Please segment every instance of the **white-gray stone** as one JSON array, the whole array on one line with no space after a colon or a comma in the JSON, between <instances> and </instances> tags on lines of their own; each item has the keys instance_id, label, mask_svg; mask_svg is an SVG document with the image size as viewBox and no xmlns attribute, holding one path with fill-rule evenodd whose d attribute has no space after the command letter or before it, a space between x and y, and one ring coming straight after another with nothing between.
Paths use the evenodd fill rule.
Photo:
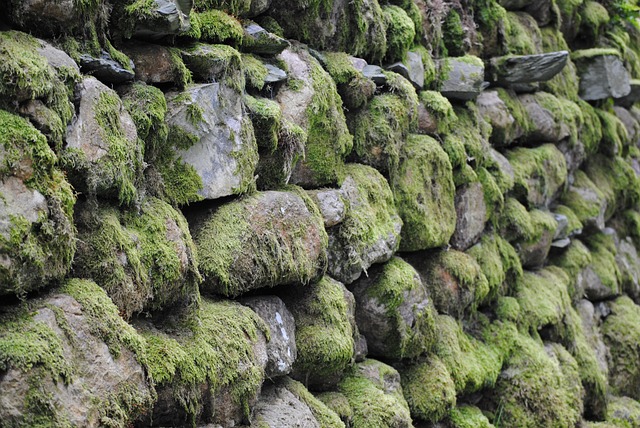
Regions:
<instances>
[{"instance_id":1,"label":"white-gray stone","mask_svg":"<svg viewBox=\"0 0 640 428\"><path fill-rule=\"evenodd\" d=\"M386 66L386 70L392 71L401 75L411 82L417 89L422 89L424 85L425 75L425 70L421 55L418 53L410 51L407 54L406 60L402 62L397 62L390 65Z\"/></svg>"},{"instance_id":2,"label":"white-gray stone","mask_svg":"<svg viewBox=\"0 0 640 428\"><path fill-rule=\"evenodd\" d=\"M381 67L374 65L365 65L362 70L363 75L368 78L372 80L379 86L386 84L387 79L386 75L383 73L383 69Z\"/></svg>"},{"instance_id":3,"label":"white-gray stone","mask_svg":"<svg viewBox=\"0 0 640 428\"><path fill-rule=\"evenodd\" d=\"M450 242L453 248L463 251L475 244L482 234L484 230L487 219L487 207L485 203L483 187L480 183L476 182L465 185L458 189L455 196L455 206L457 217L455 230Z\"/></svg>"},{"instance_id":4,"label":"white-gray stone","mask_svg":"<svg viewBox=\"0 0 640 428\"><path fill-rule=\"evenodd\" d=\"M242 42L242 47L244 51L263 55L277 55L291 45L287 40L269 32L259 25L252 21L243 21L244 38Z\"/></svg>"},{"instance_id":5,"label":"white-gray stone","mask_svg":"<svg viewBox=\"0 0 640 428\"><path fill-rule=\"evenodd\" d=\"M630 79L630 75L623 62L617 55L607 54L575 59L580 80L579 93L581 98L588 101L605 99L610 97L619 98L626 96L631 92Z\"/></svg>"},{"instance_id":6,"label":"white-gray stone","mask_svg":"<svg viewBox=\"0 0 640 428\"><path fill-rule=\"evenodd\" d=\"M481 60L468 56L466 57L454 57L448 58L438 61L438 66L444 78L441 84L440 92L446 97L450 99L465 101L475 99L488 84L484 80L484 65Z\"/></svg>"},{"instance_id":7,"label":"white-gray stone","mask_svg":"<svg viewBox=\"0 0 640 428\"><path fill-rule=\"evenodd\" d=\"M339 189L324 189L320 190L312 190L307 192L309 195L319 208L323 218L325 227L331 227L336 225L343 221L347 212L348 205L342 193Z\"/></svg>"},{"instance_id":8,"label":"white-gray stone","mask_svg":"<svg viewBox=\"0 0 640 428\"><path fill-rule=\"evenodd\" d=\"M182 34L188 31L191 25L189 17L193 2L192 0L154 0L153 9L148 12L135 23L133 34L137 37L152 39L158 39L167 36Z\"/></svg>"}]
</instances>

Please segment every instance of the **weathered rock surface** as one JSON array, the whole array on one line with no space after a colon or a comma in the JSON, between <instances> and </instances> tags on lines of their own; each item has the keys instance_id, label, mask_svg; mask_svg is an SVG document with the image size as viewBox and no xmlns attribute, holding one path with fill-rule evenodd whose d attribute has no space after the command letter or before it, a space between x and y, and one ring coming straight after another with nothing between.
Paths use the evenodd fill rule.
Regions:
<instances>
[{"instance_id":1,"label":"weathered rock surface","mask_svg":"<svg viewBox=\"0 0 640 428\"><path fill-rule=\"evenodd\" d=\"M159 84L174 83L179 87L184 87L188 80L187 71L177 51L172 48L155 44L140 42L130 42L123 47L123 51L133 62L135 66L135 78L149 84Z\"/></svg>"},{"instance_id":2,"label":"weathered rock surface","mask_svg":"<svg viewBox=\"0 0 640 428\"><path fill-rule=\"evenodd\" d=\"M324 221L325 229L336 225L342 222L345 218L350 207L349 202L345 197L340 189L326 189L322 190L312 190L307 192L319 209Z\"/></svg>"},{"instance_id":3,"label":"weathered rock surface","mask_svg":"<svg viewBox=\"0 0 640 428\"><path fill-rule=\"evenodd\" d=\"M509 145L524 135L524 131L522 125L516 121L505 101L499 96L503 93L505 97L515 98L515 94L512 95L498 90L488 90L481 92L476 100L476 104L480 113L483 117L492 127L492 132L490 137L490 141L497 146Z\"/></svg>"},{"instance_id":4,"label":"weathered rock surface","mask_svg":"<svg viewBox=\"0 0 640 428\"><path fill-rule=\"evenodd\" d=\"M244 35L242 45L243 51L264 55L277 55L291 45L287 40L269 32L259 25L251 21L246 21L243 23Z\"/></svg>"},{"instance_id":5,"label":"weathered rock surface","mask_svg":"<svg viewBox=\"0 0 640 428\"><path fill-rule=\"evenodd\" d=\"M439 67L444 77L441 85L440 92L446 97L451 99L465 101L475 99L485 87L484 82L484 65L479 58L468 56L469 57L451 58L440 60Z\"/></svg>"},{"instance_id":6,"label":"weathered rock surface","mask_svg":"<svg viewBox=\"0 0 640 428\"><path fill-rule=\"evenodd\" d=\"M483 189L481 183L472 183L457 190L455 198L456 216L456 227L454 233L451 238L451 244L455 249L463 251L473 245L480 237L484 230L487 219L487 208L485 202Z\"/></svg>"},{"instance_id":7,"label":"weathered rock surface","mask_svg":"<svg viewBox=\"0 0 640 428\"><path fill-rule=\"evenodd\" d=\"M98 59L84 53L80 58L80 64L82 71L95 77L103 83L123 83L134 79L135 75L133 68L134 66L133 61L129 61L129 64L121 64L113 59L107 52L103 51Z\"/></svg>"},{"instance_id":8,"label":"weathered rock surface","mask_svg":"<svg viewBox=\"0 0 640 428\"><path fill-rule=\"evenodd\" d=\"M219 83L192 85L183 92L175 92L167 94L168 106L167 119L170 129L169 141L174 144L177 153L184 163L193 167L202 180L202 189L198 192L203 199L214 199L235 194L242 194L253 186L254 173L258 160L256 143L251 122L244 112L241 95L231 88Z\"/></svg>"},{"instance_id":9,"label":"weathered rock surface","mask_svg":"<svg viewBox=\"0 0 640 428\"><path fill-rule=\"evenodd\" d=\"M595 53L590 55L583 51L577 51L572 54L572 59L577 64L580 81L580 97L587 101L604 99L609 97L620 98L629 95L631 90L630 83L630 76L622 61L617 55L605 52L602 54Z\"/></svg>"},{"instance_id":10,"label":"weathered rock surface","mask_svg":"<svg viewBox=\"0 0 640 428\"><path fill-rule=\"evenodd\" d=\"M409 51L405 62L397 62L385 67L389 70L398 73L408 80L418 89L423 89L425 78L425 68L420 54L415 52Z\"/></svg>"},{"instance_id":11,"label":"weathered rock surface","mask_svg":"<svg viewBox=\"0 0 640 428\"><path fill-rule=\"evenodd\" d=\"M569 51L554 52L534 55L511 56L491 58L489 70L487 70L487 75L490 76L490 81L499 85L506 85L541 82L549 80L561 71L564 67L569 57Z\"/></svg>"},{"instance_id":12,"label":"weathered rock surface","mask_svg":"<svg viewBox=\"0 0 640 428\"><path fill-rule=\"evenodd\" d=\"M189 14L193 5L193 0L154 0L151 7L145 9L143 12L133 16L135 20L132 32L133 36L141 38L152 39L159 39L168 36L176 36L187 32L191 26Z\"/></svg>"},{"instance_id":13,"label":"weathered rock surface","mask_svg":"<svg viewBox=\"0 0 640 428\"><path fill-rule=\"evenodd\" d=\"M327 260L327 239L322 217L311 201L302 190L288 192L261 192L223 205L214 212L192 225L194 239L200 258L200 269L205 279L203 289L228 296L236 296L253 289L284 284L293 284L314 282L321 278L325 271Z\"/></svg>"}]
</instances>

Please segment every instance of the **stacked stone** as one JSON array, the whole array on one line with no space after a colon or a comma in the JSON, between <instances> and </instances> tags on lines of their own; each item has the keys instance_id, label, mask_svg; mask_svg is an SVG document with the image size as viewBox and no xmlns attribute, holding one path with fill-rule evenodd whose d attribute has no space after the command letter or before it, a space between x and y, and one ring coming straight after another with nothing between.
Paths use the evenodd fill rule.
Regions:
<instances>
[{"instance_id":1,"label":"stacked stone","mask_svg":"<svg viewBox=\"0 0 640 428\"><path fill-rule=\"evenodd\" d=\"M472 2L404 1L166 0L0 1L0 98L1 188L0 425L21 426L482 427L640 426L640 139L640 112L636 77L640 77L640 34L610 2L478 0Z\"/></svg>"}]
</instances>

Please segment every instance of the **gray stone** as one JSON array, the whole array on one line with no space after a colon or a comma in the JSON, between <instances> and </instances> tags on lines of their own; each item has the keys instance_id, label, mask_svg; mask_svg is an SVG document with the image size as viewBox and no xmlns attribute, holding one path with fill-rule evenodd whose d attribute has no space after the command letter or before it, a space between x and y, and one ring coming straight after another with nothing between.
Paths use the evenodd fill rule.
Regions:
<instances>
[{"instance_id":1,"label":"gray stone","mask_svg":"<svg viewBox=\"0 0 640 428\"><path fill-rule=\"evenodd\" d=\"M193 0L154 0L153 7L141 14L136 16L138 18L134 25L133 34L136 37L151 39L159 39L168 36L173 36L186 33L191 27L189 16L193 4Z\"/></svg>"},{"instance_id":2,"label":"gray stone","mask_svg":"<svg viewBox=\"0 0 640 428\"><path fill-rule=\"evenodd\" d=\"M393 360L416 357L428 351L435 333L431 303L428 298L427 292L417 271L402 259L395 257L383 266L373 266L366 277L362 277L351 286L355 297L356 319L358 327L366 339L369 354L375 357Z\"/></svg>"},{"instance_id":3,"label":"gray stone","mask_svg":"<svg viewBox=\"0 0 640 428\"><path fill-rule=\"evenodd\" d=\"M265 79L265 84L283 82L288 78L287 73L283 70L271 64L266 63L265 66L267 69L268 73Z\"/></svg>"},{"instance_id":4,"label":"gray stone","mask_svg":"<svg viewBox=\"0 0 640 428\"><path fill-rule=\"evenodd\" d=\"M575 306L576 309L581 319L583 329L588 343L595 353L599 369L605 374L609 373L608 364L609 351L604 342L600 329L601 319L602 315L595 307L593 303L586 299L581 299Z\"/></svg>"},{"instance_id":5,"label":"gray stone","mask_svg":"<svg viewBox=\"0 0 640 428\"><path fill-rule=\"evenodd\" d=\"M145 370L137 360L145 357L135 354L142 341L129 326L117 316L117 310L98 286L89 281L71 280L72 287L63 287L64 291L28 302L33 309L23 312L27 319L15 320L8 313L3 313L3 342L17 336L34 352L19 348L18 352L26 353L23 361L16 361L11 353L5 359L0 384L0 418L3 424L16 425L31 425L29 421L36 421L51 426L57 426L61 420L72 426L95 427L104 426L103 415L110 415L109 421L117 425L125 425L140 415L141 411L152 404L152 392ZM34 399L27 398L35 390L40 391L36 399L39 406L49 409L43 413L26 406ZM105 343L104 331L96 328L96 324L119 331L109 335L110 343ZM124 401L140 405L136 410L131 406L124 415L120 406ZM6 321L12 321L21 326L19 331L12 331ZM131 335L132 341L123 343L120 334ZM42 360L46 355L51 355L55 362ZM60 372L54 368L60 365ZM118 353L112 353L116 348Z\"/></svg>"},{"instance_id":6,"label":"gray stone","mask_svg":"<svg viewBox=\"0 0 640 428\"><path fill-rule=\"evenodd\" d=\"M28 0L30 1L6 2L3 6L3 17L14 26L26 31L33 32L46 36L52 36L72 32L82 25L82 8L81 4L74 0L60 0L56 1L48 0Z\"/></svg>"},{"instance_id":7,"label":"gray stone","mask_svg":"<svg viewBox=\"0 0 640 428\"><path fill-rule=\"evenodd\" d=\"M411 82L416 89L422 89L424 85L425 75L425 70L421 55L418 53L409 51L407 54L407 59L403 62L399 62L386 66L386 69L392 71L401 75Z\"/></svg>"},{"instance_id":8,"label":"gray stone","mask_svg":"<svg viewBox=\"0 0 640 428\"><path fill-rule=\"evenodd\" d=\"M244 193L253 180L255 168L258 160L257 147L250 120L243 110L242 95L222 84L212 83L191 86L183 92L175 92L167 94L168 107L167 122L170 127L178 127L182 132L195 136L197 141L188 148L183 148L176 150L183 162L193 167L202 180L202 187L199 193L204 199L214 199L235 194Z\"/></svg>"},{"instance_id":9,"label":"gray stone","mask_svg":"<svg viewBox=\"0 0 640 428\"><path fill-rule=\"evenodd\" d=\"M529 5L535 1L529 0L499 0L499 4L506 9L512 11L519 10Z\"/></svg>"},{"instance_id":10,"label":"gray stone","mask_svg":"<svg viewBox=\"0 0 640 428\"><path fill-rule=\"evenodd\" d=\"M616 55L606 54L577 58L574 56L582 51L574 51L572 57L577 67L580 80L579 93L581 98L588 101L605 99L610 97L619 98L626 96L631 92L630 79L630 75L621 59Z\"/></svg>"},{"instance_id":11,"label":"gray stone","mask_svg":"<svg viewBox=\"0 0 640 428\"><path fill-rule=\"evenodd\" d=\"M251 297L241 300L242 304L248 306L262 318L270 329L270 339L266 346L267 357L267 361L265 369L265 377L270 378L285 375L291 372L292 365L297 356L297 351L295 339L295 320L280 298L276 296L261 296L257 297Z\"/></svg>"},{"instance_id":12,"label":"gray stone","mask_svg":"<svg viewBox=\"0 0 640 428\"><path fill-rule=\"evenodd\" d=\"M630 82L630 90L629 94L620 98L615 98L615 104L622 106L626 108L632 108L633 104L640 100L640 80L632 79Z\"/></svg>"},{"instance_id":13,"label":"gray stone","mask_svg":"<svg viewBox=\"0 0 640 428\"><path fill-rule=\"evenodd\" d=\"M627 237L618 241L616 247L617 248L616 261L620 270L621 276L621 290L634 300L638 305L640 302L640 258L631 238Z\"/></svg>"},{"instance_id":14,"label":"gray stone","mask_svg":"<svg viewBox=\"0 0 640 428\"><path fill-rule=\"evenodd\" d=\"M587 299L596 302L612 298L620 294L618 291L612 289L603 283L603 282L595 271L591 266L587 266L580 274L580 280L584 289L584 294Z\"/></svg>"},{"instance_id":15,"label":"gray stone","mask_svg":"<svg viewBox=\"0 0 640 428\"><path fill-rule=\"evenodd\" d=\"M251 18L260 15L268 10L273 0L251 0L251 4L249 12L247 16Z\"/></svg>"},{"instance_id":16,"label":"gray stone","mask_svg":"<svg viewBox=\"0 0 640 428\"><path fill-rule=\"evenodd\" d=\"M458 250L463 251L475 244L482 234L484 230L487 219L487 209L484 198L484 193L482 185L477 182L465 185L458 189L456 193L455 200L456 218L457 217L455 230L450 242L453 247Z\"/></svg>"},{"instance_id":17,"label":"gray stone","mask_svg":"<svg viewBox=\"0 0 640 428\"><path fill-rule=\"evenodd\" d=\"M613 109L616 116L624 125L628 135L629 139L624 144L637 145L640 143L640 124L631 112L625 108L620 106L614 106Z\"/></svg>"},{"instance_id":18,"label":"gray stone","mask_svg":"<svg viewBox=\"0 0 640 428\"><path fill-rule=\"evenodd\" d=\"M514 243L514 247L521 261L523 268L533 269L538 268L543 266L549 253L553 240L554 230L545 230L540 238L532 242L521 241Z\"/></svg>"},{"instance_id":19,"label":"gray stone","mask_svg":"<svg viewBox=\"0 0 640 428\"><path fill-rule=\"evenodd\" d=\"M358 71L363 72L365 68L368 64L366 60L364 59L351 56L349 56L349 59L353 67Z\"/></svg>"},{"instance_id":20,"label":"gray stone","mask_svg":"<svg viewBox=\"0 0 640 428\"><path fill-rule=\"evenodd\" d=\"M289 47L290 43L286 40L274 34L269 32L259 25L254 22L248 20L243 22L244 37L241 44L243 51L264 55L277 55L285 49Z\"/></svg>"},{"instance_id":21,"label":"gray stone","mask_svg":"<svg viewBox=\"0 0 640 428\"><path fill-rule=\"evenodd\" d=\"M543 82L551 79L563 69L567 62L569 55L567 51L544 53L545 54L509 56L492 58L486 74L492 83L503 86L507 86L515 84L525 84L539 82Z\"/></svg>"},{"instance_id":22,"label":"gray stone","mask_svg":"<svg viewBox=\"0 0 640 428\"><path fill-rule=\"evenodd\" d=\"M11 176L2 180L0 184L0 194L2 197L0 200L0 233L7 241L10 240L12 228L14 230L14 218L21 218L32 224L39 221L40 216L47 216L49 212L46 198L38 190L28 188L20 178ZM4 149L0 153L4 154Z\"/></svg>"},{"instance_id":23,"label":"gray stone","mask_svg":"<svg viewBox=\"0 0 640 428\"><path fill-rule=\"evenodd\" d=\"M286 427L309 428L322 428L309 407L304 400L287 387L293 381L289 380L284 382L277 382L274 384L265 383L263 387L258 401L254 409L252 421L250 428L277 428Z\"/></svg>"},{"instance_id":24,"label":"gray stone","mask_svg":"<svg viewBox=\"0 0 640 428\"><path fill-rule=\"evenodd\" d=\"M559 240L554 240L551 245L551 247L556 248L560 248L560 249L568 247L571 243L571 239L567 237L568 238L557 239Z\"/></svg>"},{"instance_id":25,"label":"gray stone","mask_svg":"<svg viewBox=\"0 0 640 428\"><path fill-rule=\"evenodd\" d=\"M363 75L368 78L372 80L379 86L386 84L387 78L383 71L381 67L374 65L365 65L362 70Z\"/></svg>"},{"instance_id":26,"label":"gray stone","mask_svg":"<svg viewBox=\"0 0 640 428\"><path fill-rule=\"evenodd\" d=\"M493 148L489 148L489 152L488 153L490 157L496 165L501 175L511 182L515 181L515 173L512 166L506 157L501 153Z\"/></svg>"},{"instance_id":27,"label":"gray stone","mask_svg":"<svg viewBox=\"0 0 640 428\"><path fill-rule=\"evenodd\" d=\"M476 105L480 114L492 127L492 132L490 137L491 143L497 146L502 146L509 145L522 136L524 132L519 123L517 123L506 104L499 96L498 90L488 90L483 92L476 98Z\"/></svg>"},{"instance_id":28,"label":"gray stone","mask_svg":"<svg viewBox=\"0 0 640 428\"><path fill-rule=\"evenodd\" d=\"M122 83L133 80L135 76L134 69L134 65L133 61L129 60L129 69L113 59L106 51L102 51L100 58L95 58L87 54L80 55L80 63L83 73L91 75L104 83L110 84L111 83L115 84Z\"/></svg>"},{"instance_id":29,"label":"gray stone","mask_svg":"<svg viewBox=\"0 0 640 428\"><path fill-rule=\"evenodd\" d=\"M468 56L459 58L453 57L444 59L438 61L438 67L444 77L441 83L440 93L449 99L465 101L475 99L486 87L484 80L484 65L481 60L475 57Z\"/></svg>"},{"instance_id":30,"label":"gray stone","mask_svg":"<svg viewBox=\"0 0 640 428\"><path fill-rule=\"evenodd\" d=\"M242 91L241 83L244 79L244 72L240 53L231 47L224 45L213 45L201 43L196 43L181 51L181 55L185 64L192 73L195 80L202 82L232 82L235 89Z\"/></svg>"},{"instance_id":31,"label":"gray stone","mask_svg":"<svg viewBox=\"0 0 640 428\"><path fill-rule=\"evenodd\" d=\"M557 223L557 227L553 237L554 240L561 240L568 237L570 232L568 228L569 226L569 222L567 216L558 213L554 213L553 216Z\"/></svg>"},{"instance_id":32,"label":"gray stone","mask_svg":"<svg viewBox=\"0 0 640 428\"><path fill-rule=\"evenodd\" d=\"M326 228L334 226L342 222L346 215L348 208L348 201L346 201L341 191L337 189L325 189L321 190L316 190L306 191L319 208L324 220L324 224Z\"/></svg>"},{"instance_id":33,"label":"gray stone","mask_svg":"<svg viewBox=\"0 0 640 428\"><path fill-rule=\"evenodd\" d=\"M562 118L554 117L553 113L541 105L537 98L536 94L523 94L518 97L524 107L525 107L528 117L532 123L533 129L527 136L527 141L536 142L559 142L569 136L571 131L570 127L562 121Z\"/></svg>"},{"instance_id":34,"label":"gray stone","mask_svg":"<svg viewBox=\"0 0 640 428\"><path fill-rule=\"evenodd\" d=\"M58 71L65 68L74 70L78 72L80 71L78 66L74 60L66 53L43 40L38 40L40 44L40 48L38 48L38 53L44 57L45 57L50 66L51 66Z\"/></svg>"}]
</instances>

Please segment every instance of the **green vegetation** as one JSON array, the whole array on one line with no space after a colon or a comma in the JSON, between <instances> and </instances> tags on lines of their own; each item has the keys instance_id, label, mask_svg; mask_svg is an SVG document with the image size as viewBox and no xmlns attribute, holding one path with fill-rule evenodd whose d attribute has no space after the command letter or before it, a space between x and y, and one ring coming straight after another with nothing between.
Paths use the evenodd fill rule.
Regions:
<instances>
[{"instance_id":1,"label":"green vegetation","mask_svg":"<svg viewBox=\"0 0 640 428\"><path fill-rule=\"evenodd\" d=\"M438 421L444 418L456 404L456 391L454 383L450 376L446 366L438 357L433 356L426 360L411 366L401 372L402 387L412 416L421 420L430 421Z\"/></svg>"}]
</instances>

